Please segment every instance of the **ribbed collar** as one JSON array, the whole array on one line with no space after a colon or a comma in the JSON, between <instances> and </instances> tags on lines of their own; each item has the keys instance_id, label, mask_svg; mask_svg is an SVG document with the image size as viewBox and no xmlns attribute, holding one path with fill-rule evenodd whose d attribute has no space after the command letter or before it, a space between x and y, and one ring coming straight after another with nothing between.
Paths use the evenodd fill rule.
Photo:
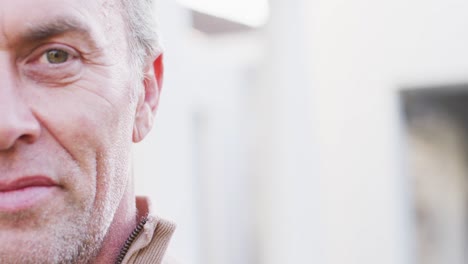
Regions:
<instances>
[{"instance_id":1,"label":"ribbed collar","mask_svg":"<svg viewBox=\"0 0 468 264\"><path fill-rule=\"evenodd\" d=\"M122 264L143 264L147 263L156 264L162 263L163 258L171 238L175 230L175 224L169 221L164 220L152 214L149 199L145 197L136 197L136 204L139 217L142 219L140 223L140 230L136 227L135 237L131 243L123 259Z\"/></svg>"}]
</instances>

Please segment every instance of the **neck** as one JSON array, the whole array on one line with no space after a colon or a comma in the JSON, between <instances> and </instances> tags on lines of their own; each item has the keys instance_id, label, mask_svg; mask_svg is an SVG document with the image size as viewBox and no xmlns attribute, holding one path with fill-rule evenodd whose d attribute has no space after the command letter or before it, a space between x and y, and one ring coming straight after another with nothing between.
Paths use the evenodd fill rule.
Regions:
<instances>
[{"instance_id":1,"label":"neck","mask_svg":"<svg viewBox=\"0 0 468 264\"><path fill-rule=\"evenodd\" d=\"M132 184L129 183L124 193L107 234L103 242L100 252L93 263L95 264L106 263L113 263L115 262L124 243L137 225L137 221L136 217L137 213L135 203L135 197Z\"/></svg>"}]
</instances>

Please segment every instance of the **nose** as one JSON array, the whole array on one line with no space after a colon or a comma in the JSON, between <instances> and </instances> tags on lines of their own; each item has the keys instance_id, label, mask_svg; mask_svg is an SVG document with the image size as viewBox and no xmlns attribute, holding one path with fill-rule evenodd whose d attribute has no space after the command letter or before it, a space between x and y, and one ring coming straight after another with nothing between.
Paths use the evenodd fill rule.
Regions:
<instances>
[{"instance_id":1,"label":"nose","mask_svg":"<svg viewBox=\"0 0 468 264\"><path fill-rule=\"evenodd\" d=\"M17 144L21 142L30 144L36 141L40 134L40 124L30 108L23 98L21 98L21 94L16 83L13 71L9 72L2 67L3 69L0 68L0 152L8 150L12 148Z\"/></svg>"}]
</instances>

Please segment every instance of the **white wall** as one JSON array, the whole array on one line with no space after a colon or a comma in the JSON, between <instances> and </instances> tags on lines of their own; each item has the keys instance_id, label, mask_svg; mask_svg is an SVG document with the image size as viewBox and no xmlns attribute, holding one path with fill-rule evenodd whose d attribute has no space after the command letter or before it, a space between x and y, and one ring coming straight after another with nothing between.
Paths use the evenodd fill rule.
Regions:
<instances>
[{"instance_id":1,"label":"white wall","mask_svg":"<svg viewBox=\"0 0 468 264\"><path fill-rule=\"evenodd\" d=\"M286 263L324 263L323 254L323 223L320 214L320 173L318 165L319 154L315 136L316 125L312 121L312 106L310 102L312 77L308 73L311 64L307 55L311 46L307 38L306 2L299 0L281 1L271 1L271 21L264 30L267 54L262 65L258 87L252 95L255 103L255 117L258 122L254 134L258 140L254 143L256 150L255 176L258 182L256 191L258 199L257 204L259 212L257 225L260 240L259 253L259 263L277 264Z\"/></svg>"}]
</instances>

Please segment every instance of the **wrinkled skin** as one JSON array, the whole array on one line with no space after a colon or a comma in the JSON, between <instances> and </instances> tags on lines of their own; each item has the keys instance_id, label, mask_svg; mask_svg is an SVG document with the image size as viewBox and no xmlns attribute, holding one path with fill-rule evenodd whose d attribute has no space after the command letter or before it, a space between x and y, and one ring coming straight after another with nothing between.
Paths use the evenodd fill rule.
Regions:
<instances>
[{"instance_id":1,"label":"wrinkled skin","mask_svg":"<svg viewBox=\"0 0 468 264\"><path fill-rule=\"evenodd\" d=\"M148 68L143 69L148 78L144 83L135 80L129 69L129 58L124 21L113 0L0 0L0 258L3 263L112 263L129 232L133 229L136 221L130 161L132 143L142 140L151 128L153 115L156 109L159 92L158 79L153 73L161 67L160 58L149 58ZM17 196L9 194L1 187L26 177L39 177L47 180L48 187L23 189L24 193L33 192L24 205L5 209Z\"/></svg>"}]
</instances>

